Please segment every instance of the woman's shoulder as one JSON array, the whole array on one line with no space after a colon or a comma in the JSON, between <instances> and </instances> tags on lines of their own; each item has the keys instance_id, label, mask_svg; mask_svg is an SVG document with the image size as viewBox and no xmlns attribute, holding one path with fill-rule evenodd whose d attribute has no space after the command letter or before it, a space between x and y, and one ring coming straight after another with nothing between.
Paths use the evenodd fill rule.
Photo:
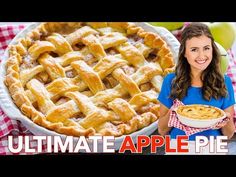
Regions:
<instances>
[{"instance_id":1,"label":"woman's shoulder","mask_svg":"<svg viewBox=\"0 0 236 177\"><path fill-rule=\"evenodd\" d=\"M174 80L172 79L176 76L175 73L171 73L167 74L164 78L166 80Z\"/></svg>"},{"instance_id":2,"label":"woman's shoulder","mask_svg":"<svg viewBox=\"0 0 236 177\"><path fill-rule=\"evenodd\" d=\"M232 82L231 78L227 75L225 73L224 77L226 85L227 84L231 84Z\"/></svg>"},{"instance_id":3,"label":"woman's shoulder","mask_svg":"<svg viewBox=\"0 0 236 177\"><path fill-rule=\"evenodd\" d=\"M167 74L164 78L163 83L163 85L169 85L173 82L172 81L175 77L175 73L171 73Z\"/></svg>"}]
</instances>

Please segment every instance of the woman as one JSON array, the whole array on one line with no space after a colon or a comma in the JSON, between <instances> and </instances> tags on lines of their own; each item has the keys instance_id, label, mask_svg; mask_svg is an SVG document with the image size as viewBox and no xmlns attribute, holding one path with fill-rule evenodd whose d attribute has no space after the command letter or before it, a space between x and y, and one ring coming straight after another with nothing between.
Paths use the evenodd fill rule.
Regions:
<instances>
[{"instance_id":1,"label":"woman","mask_svg":"<svg viewBox=\"0 0 236 177\"><path fill-rule=\"evenodd\" d=\"M190 141L194 141L196 136L200 135L205 137L224 135L229 139L233 136L235 129L233 118L234 110L233 105L235 104L234 93L231 80L228 76L222 74L220 70L220 54L208 27L204 24L200 23L192 23L183 30L181 37L181 45L180 45L178 62L176 68L175 73L168 74L164 79L161 91L158 97L161 105L160 108L160 118L158 124L158 130L159 134L164 135L170 134L172 140L175 140L177 135L185 135L184 131L174 127L168 127L168 123L170 116L171 108L175 99L182 101L184 105L195 104L203 104L217 107L225 111L230 120L227 122L217 127L219 129L211 129L188 136Z\"/></svg>"}]
</instances>

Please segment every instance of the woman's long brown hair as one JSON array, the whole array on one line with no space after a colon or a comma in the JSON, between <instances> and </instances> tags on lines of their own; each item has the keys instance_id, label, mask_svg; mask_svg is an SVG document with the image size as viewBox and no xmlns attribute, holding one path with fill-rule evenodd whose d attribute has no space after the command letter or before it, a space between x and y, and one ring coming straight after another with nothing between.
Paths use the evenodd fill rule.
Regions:
<instances>
[{"instance_id":1,"label":"woman's long brown hair","mask_svg":"<svg viewBox=\"0 0 236 177\"><path fill-rule=\"evenodd\" d=\"M175 73L176 77L172 80L172 87L171 91L170 98L182 100L187 95L187 91L191 84L191 71L190 66L187 60L184 55L185 55L186 45L186 41L194 37L198 37L204 35L211 39L211 42L213 50L213 57L211 62L207 68L203 71L201 75L201 79L203 84L202 88L203 98L209 101L212 97L216 99L227 96L227 90L225 84L223 75L220 70L220 54L218 49L215 43L212 35L207 25L200 23L192 23L186 27L183 31L181 37L181 43L179 51L178 61L176 67Z\"/></svg>"}]
</instances>

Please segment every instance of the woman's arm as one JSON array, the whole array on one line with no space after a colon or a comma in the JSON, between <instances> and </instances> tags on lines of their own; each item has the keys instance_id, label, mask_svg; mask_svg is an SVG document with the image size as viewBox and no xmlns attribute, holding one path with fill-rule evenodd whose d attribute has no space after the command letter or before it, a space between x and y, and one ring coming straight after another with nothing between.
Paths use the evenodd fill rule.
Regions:
<instances>
[{"instance_id":1,"label":"woman's arm","mask_svg":"<svg viewBox=\"0 0 236 177\"><path fill-rule=\"evenodd\" d=\"M224 110L226 113L228 118L229 116L230 120L226 123L226 125L221 128L222 134L228 137L228 139L232 138L232 137L234 134L235 130L235 126L233 120L234 110L234 106L231 106Z\"/></svg>"},{"instance_id":2,"label":"woman's arm","mask_svg":"<svg viewBox=\"0 0 236 177\"><path fill-rule=\"evenodd\" d=\"M163 136L167 134L168 134L171 129L172 128L168 127L168 123L170 116L171 110L167 108L167 107L160 103L160 117L158 123L158 133Z\"/></svg>"}]
</instances>

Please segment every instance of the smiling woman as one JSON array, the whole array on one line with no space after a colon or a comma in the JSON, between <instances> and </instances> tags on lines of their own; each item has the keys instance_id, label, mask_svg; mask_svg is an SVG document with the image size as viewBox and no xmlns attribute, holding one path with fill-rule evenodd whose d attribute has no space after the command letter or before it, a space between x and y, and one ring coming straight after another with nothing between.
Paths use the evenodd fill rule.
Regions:
<instances>
[{"instance_id":1,"label":"smiling woman","mask_svg":"<svg viewBox=\"0 0 236 177\"><path fill-rule=\"evenodd\" d=\"M231 80L227 75L223 76L219 67L220 58L219 51L216 45L208 27L204 24L200 23L192 23L183 30L181 37L181 43L179 51L179 56L175 72L167 75L164 80L161 91L158 98L161 104L160 109L160 115L158 126L158 130L160 134L164 135L169 133L174 141L178 135L185 135L184 131L178 128L173 127L168 127L168 121L170 120L171 108L176 99L182 101L184 105L197 104L210 105L224 110L227 114L229 120L226 124L222 124L218 129L210 129L194 134L189 137L189 141L194 141L196 137L200 135L209 137L210 136L216 137L222 135L228 136L229 139L233 136L235 129L233 121L234 110L233 107L235 103L234 93Z\"/></svg>"},{"instance_id":2,"label":"smiling woman","mask_svg":"<svg viewBox=\"0 0 236 177\"><path fill-rule=\"evenodd\" d=\"M211 46L211 39L203 35L202 36L196 37L194 37L186 41L185 58L186 56L187 60L190 65L192 71L195 70L205 70L211 62L212 58L212 50L213 50ZM198 85L196 86L200 86L202 85Z\"/></svg>"}]
</instances>

